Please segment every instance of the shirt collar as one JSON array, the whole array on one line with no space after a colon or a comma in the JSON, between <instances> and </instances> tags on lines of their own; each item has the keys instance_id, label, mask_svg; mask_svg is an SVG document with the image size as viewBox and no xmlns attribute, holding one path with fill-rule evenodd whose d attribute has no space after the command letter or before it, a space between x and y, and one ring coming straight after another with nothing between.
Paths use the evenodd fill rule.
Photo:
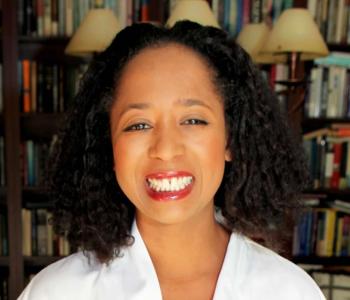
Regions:
<instances>
[{"instance_id":1,"label":"shirt collar","mask_svg":"<svg viewBox=\"0 0 350 300\"><path fill-rule=\"evenodd\" d=\"M126 249L127 255L130 259L128 266L128 273L134 282L133 286L138 287L138 291L134 290L130 291L130 296L133 296L127 299L144 299L161 300L162 298L160 286L154 266L148 251L137 226L136 220L134 220L131 230L131 233L134 238L134 243ZM233 254L237 249L233 249L235 245L236 234L232 233L229 242L222 267L219 275L213 300L225 300L231 299L236 285L234 285L236 258ZM134 294L141 295L139 298Z\"/></svg>"}]
</instances>

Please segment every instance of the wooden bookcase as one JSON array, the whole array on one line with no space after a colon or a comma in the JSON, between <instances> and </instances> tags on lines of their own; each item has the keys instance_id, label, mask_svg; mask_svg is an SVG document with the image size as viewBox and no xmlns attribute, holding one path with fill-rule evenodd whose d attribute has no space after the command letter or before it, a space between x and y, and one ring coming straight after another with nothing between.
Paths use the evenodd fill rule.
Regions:
<instances>
[{"instance_id":1,"label":"wooden bookcase","mask_svg":"<svg viewBox=\"0 0 350 300\"><path fill-rule=\"evenodd\" d=\"M62 54L69 38L33 38L19 36L17 17L18 9L18 1L8 0L2 0L2 31L1 48L3 67L3 83L4 113L0 118L0 132L5 136L6 187L0 189L0 201L7 204L9 253L9 257L0 257L0 268L6 270L9 276L9 300L15 300L24 287L24 276L26 268L38 269L58 259L57 257L23 257L22 252L22 240L21 213L23 201L34 199L45 202L46 198L45 191L39 188L31 188L23 187L21 183L20 162L20 144L23 136L29 137L34 136L41 138L49 137L55 132L62 116L58 114L45 114L41 113L29 114L20 113L18 71L17 66L19 58L33 58L61 60L69 59ZM342 259L338 258L322 259L311 257L309 258L295 258L295 262L323 264L327 265L344 264L350 265L349 258ZM332 121L319 119L303 121L302 111L298 111L292 118L293 122L306 126L318 128ZM161 12L164 4L164 0L151 0L150 5L150 11L152 20L164 21ZM305 7L307 0L294 0L294 7ZM350 47L334 46L330 49L335 49L343 51L350 51ZM340 191L322 191L328 195L336 195ZM350 191L341 191L350 196ZM349 120L341 120L345 123Z\"/></svg>"},{"instance_id":2,"label":"wooden bookcase","mask_svg":"<svg viewBox=\"0 0 350 300\"><path fill-rule=\"evenodd\" d=\"M20 117L18 95L18 84L17 63L18 57L17 26L17 5L16 1L6 0L2 2L3 16L2 37L3 69L4 74L7 74L3 78L4 116L5 157L6 171L6 187L5 191L7 200L8 222L9 252L8 262L9 284L9 299L14 300L19 294L20 290L23 286L23 267L22 244L21 213L22 204L21 191L20 170L15 166L19 166L20 122Z\"/></svg>"},{"instance_id":3,"label":"wooden bookcase","mask_svg":"<svg viewBox=\"0 0 350 300\"><path fill-rule=\"evenodd\" d=\"M46 204L48 198L44 189L39 187L26 187L22 186L21 172L19 167L21 160L20 145L22 140L26 138L41 139L46 139L50 137L56 132L63 115L59 113L21 113L19 98L20 87L19 83L18 60L25 59L72 63L78 64L81 60L68 57L64 55L64 50L69 40L67 37L50 37L46 38L21 36L19 32L18 19L18 13L20 0L2 0L2 29L1 48L3 67L3 88L4 110L0 117L0 134L4 136L5 144L6 186L0 188L0 202L7 207L9 255L5 257L0 257L0 269L5 271L8 276L8 300L15 300L24 288L24 281L26 270L38 271L43 267L59 259L59 257L46 257L34 256L26 257L22 255L22 207L25 202L35 200ZM149 15L152 20L163 22L164 15L160 12L165 9L163 0L152 0L149 4Z\"/></svg>"}]
</instances>

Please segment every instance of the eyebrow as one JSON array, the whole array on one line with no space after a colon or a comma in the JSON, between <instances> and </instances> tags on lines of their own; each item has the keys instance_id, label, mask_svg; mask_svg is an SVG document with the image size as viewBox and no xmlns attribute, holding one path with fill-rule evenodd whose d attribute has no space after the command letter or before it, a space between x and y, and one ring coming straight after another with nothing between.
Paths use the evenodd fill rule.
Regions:
<instances>
[{"instance_id":1,"label":"eyebrow","mask_svg":"<svg viewBox=\"0 0 350 300\"><path fill-rule=\"evenodd\" d=\"M200 100L196 99L190 99L179 99L176 104L187 107L196 106L200 106L205 107L210 110L212 110L212 108L204 102ZM125 114L128 111L134 109L140 110L144 110L148 109L152 107L152 104L145 102L137 102L135 103L131 103L122 111L121 115Z\"/></svg>"},{"instance_id":2,"label":"eyebrow","mask_svg":"<svg viewBox=\"0 0 350 300\"><path fill-rule=\"evenodd\" d=\"M191 99L191 98L189 99L182 99L178 100L178 103L182 105L187 107L196 106L196 105L205 107L209 109L210 110L212 110L212 108L204 102L200 100L196 99Z\"/></svg>"}]
</instances>

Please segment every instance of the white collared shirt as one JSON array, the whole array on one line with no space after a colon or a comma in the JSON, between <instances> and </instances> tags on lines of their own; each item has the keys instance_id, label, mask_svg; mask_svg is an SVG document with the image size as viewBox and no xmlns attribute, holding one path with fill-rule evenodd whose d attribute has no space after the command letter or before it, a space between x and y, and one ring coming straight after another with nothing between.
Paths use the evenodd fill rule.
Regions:
<instances>
[{"instance_id":1,"label":"white collared shirt","mask_svg":"<svg viewBox=\"0 0 350 300\"><path fill-rule=\"evenodd\" d=\"M154 266L135 222L131 229L135 240L134 245L124 248L121 253L122 257L117 258L108 264L102 264L89 252L86 256L80 251L52 264L44 269L34 277L18 299L19 300L162 300L161 290ZM237 233L232 233L218 280L213 300L307 300L325 300L324 296L313 280L302 269L268 249Z\"/></svg>"}]
</instances>

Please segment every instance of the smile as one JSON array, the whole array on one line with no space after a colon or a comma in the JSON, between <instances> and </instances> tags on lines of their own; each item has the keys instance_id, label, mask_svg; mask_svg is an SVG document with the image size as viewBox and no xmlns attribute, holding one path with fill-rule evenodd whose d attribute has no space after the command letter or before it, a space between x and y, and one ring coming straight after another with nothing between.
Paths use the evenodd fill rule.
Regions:
<instances>
[{"instance_id":1,"label":"smile","mask_svg":"<svg viewBox=\"0 0 350 300\"><path fill-rule=\"evenodd\" d=\"M170 192L183 190L184 189L192 183L193 179L191 176L186 176L184 177L176 177L161 179L147 179L147 182L150 188L158 192L163 191L161 192L166 191Z\"/></svg>"},{"instance_id":2,"label":"smile","mask_svg":"<svg viewBox=\"0 0 350 300\"><path fill-rule=\"evenodd\" d=\"M183 198L187 196L191 191L193 187L194 180L194 176L188 172L180 171L172 171L170 172L164 172L156 173L146 176L146 190L149 196L154 200L159 201L178 200Z\"/></svg>"}]
</instances>

